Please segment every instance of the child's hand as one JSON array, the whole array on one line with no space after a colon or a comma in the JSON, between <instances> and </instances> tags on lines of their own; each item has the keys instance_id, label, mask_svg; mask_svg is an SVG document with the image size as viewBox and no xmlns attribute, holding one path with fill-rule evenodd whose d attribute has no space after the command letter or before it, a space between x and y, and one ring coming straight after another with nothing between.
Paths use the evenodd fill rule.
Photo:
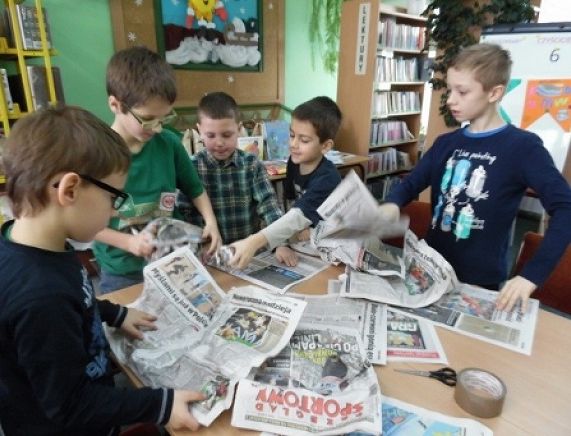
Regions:
<instances>
[{"instance_id":1,"label":"child's hand","mask_svg":"<svg viewBox=\"0 0 571 436\"><path fill-rule=\"evenodd\" d=\"M149 330L156 330L157 328L154 322L157 318L153 315L147 313L133 308L128 308L127 314L121 325L120 330L132 339L143 339L143 335L142 331Z\"/></svg>"},{"instance_id":2,"label":"child's hand","mask_svg":"<svg viewBox=\"0 0 571 436\"><path fill-rule=\"evenodd\" d=\"M397 204L393 203L386 203L378 206L378 213L379 217L382 221L389 222L395 222L399 220L400 214L400 210Z\"/></svg>"},{"instance_id":3,"label":"child's hand","mask_svg":"<svg viewBox=\"0 0 571 436\"><path fill-rule=\"evenodd\" d=\"M526 313L527 309L527 303L530 295L537 287L534 283L518 275L507 281L501 290L499 295L496 300L496 309L510 312L519 299L521 299L521 313Z\"/></svg>"},{"instance_id":4,"label":"child's hand","mask_svg":"<svg viewBox=\"0 0 571 436\"><path fill-rule=\"evenodd\" d=\"M213 255L216 250L222 245L222 239L218 228L216 222L212 223L206 223L205 227L204 227L202 235L204 239L210 239L210 245L206 254L208 258Z\"/></svg>"},{"instance_id":5,"label":"child's hand","mask_svg":"<svg viewBox=\"0 0 571 436\"><path fill-rule=\"evenodd\" d=\"M305 241L309 241L310 239L310 229L308 228L305 229L297 233L296 237L298 241L302 242Z\"/></svg>"},{"instance_id":6,"label":"child's hand","mask_svg":"<svg viewBox=\"0 0 571 436\"><path fill-rule=\"evenodd\" d=\"M128 247L128 251L137 256L142 257L146 257L151 255L155 248L152 244L153 237L150 233L146 232L142 232L130 236Z\"/></svg>"},{"instance_id":7,"label":"child's hand","mask_svg":"<svg viewBox=\"0 0 571 436\"><path fill-rule=\"evenodd\" d=\"M233 268L244 269L250 262L253 256L256 254L257 250L263 247L267 244L266 238L259 232L229 245L234 248L234 256L230 259L229 266Z\"/></svg>"},{"instance_id":8,"label":"child's hand","mask_svg":"<svg viewBox=\"0 0 571 436\"><path fill-rule=\"evenodd\" d=\"M185 429L189 429L193 431L197 431L200 425L194 416L190 413L190 403L207 399L203 393L189 390L176 390L174 393L174 398L170 418L167 424L169 426L174 430Z\"/></svg>"},{"instance_id":9,"label":"child's hand","mask_svg":"<svg viewBox=\"0 0 571 436\"><path fill-rule=\"evenodd\" d=\"M288 266L297 266L298 258L294 250L286 246L281 246L276 248L275 255L276 259L280 262Z\"/></svg>"}]
</instances>

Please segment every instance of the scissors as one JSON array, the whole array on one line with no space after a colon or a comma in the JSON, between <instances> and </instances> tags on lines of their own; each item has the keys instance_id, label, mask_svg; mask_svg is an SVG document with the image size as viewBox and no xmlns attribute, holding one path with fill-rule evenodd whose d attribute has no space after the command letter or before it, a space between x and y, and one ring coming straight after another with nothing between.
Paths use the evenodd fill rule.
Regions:
<instances>
[{"instance_id":1,"label":"scissors","mask_svg":"<svg viewBox=\"0 0 571 436\"><path fill-rule=\"evenodd\" d=\"M399 372L413 375L433 378L438 380L448 386L456 386L457 379L457 375L455 370L449 367L444 367L434 371L403 370L401 369L395 369L395 371Z\"/></svg>"}]
</instances>

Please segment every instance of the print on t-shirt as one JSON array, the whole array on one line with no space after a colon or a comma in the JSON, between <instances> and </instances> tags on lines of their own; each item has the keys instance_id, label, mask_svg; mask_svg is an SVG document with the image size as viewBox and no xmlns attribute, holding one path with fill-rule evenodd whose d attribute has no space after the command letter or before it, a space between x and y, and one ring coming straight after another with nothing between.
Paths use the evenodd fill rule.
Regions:
<instances>
[{"instance_id":1,"label":"print on t-shirt","mask_svg":"<svg viewBox=\"0 0 571 436\"><path fill-rule=\"evenodd\" d=\"M496 156L492 156L489 152L483 153L467 151L463 149L456 149L448 159L445 170L441 180L440 191L431 224L433 229L439 225L442 232L453 232L457 240L469 238L472 230L482 230L485 226L485 220L477 218L477 203L488 199L489 193L485 188L487 176L490 166L496 161Z\"/></svg>"}]
</instances>

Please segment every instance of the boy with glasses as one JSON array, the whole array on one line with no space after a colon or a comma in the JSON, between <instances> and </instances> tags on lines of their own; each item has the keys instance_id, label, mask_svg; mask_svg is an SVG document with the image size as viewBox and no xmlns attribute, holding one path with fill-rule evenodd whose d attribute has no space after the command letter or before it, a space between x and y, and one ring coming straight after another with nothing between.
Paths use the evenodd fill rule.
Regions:
<instances>
[{"instance_id":1,"label":"boy with glasses","mask_svg":"<svg viewBox=\"0 0 571 436\"><path fill-rule=\"evenodd\" d=\"M131 196L110 221L108 227L97 234L93 250L101 269L100 289L104 293L143 282L144 257L150 255L154 249L151 238L146 232L139 232L148 222L158 217L171 217L183 219L183 215L175 206L178 190L190 198L194 206L202 216L205 223L203 236L210 239L208 254L212 254L222 242L216 220L209 198L188 155L175 133L162 129L163 125L173 121L177 114L172 109L176 96L175 78L171 67L157 54L144 47L134 47L117 52L110 60L107 70L107 88L109 107L115 115L112 127L126 142L132 155L132 161L124 188Z\"/></svg>"},{"instance_id":2,"label":"boy with glasses","mask_svg":"<svg viewBox=\"0 0 571 436\"><path fill-rule=\"evenodd\" d=\"M34 112L16 123L6 143L3 159L7 180L7 192L15 219L4 224L0 231L0 420L5 435L115 435L120 426L140 422L166 423L175 428L187 427L196 430L198 425L188 408L190 402L205 399L199 392L165 389L114 389L107 341L103 332L102 321L134 338L143 338L142 330L155 328L155 317L140 311L97 300L87 274L66 239L88 241L106 225L111 215L129 197L122 190L130 160L130 153L121 137L94 116L81 108L61 107Z\"/></svg>"}]
</instances>

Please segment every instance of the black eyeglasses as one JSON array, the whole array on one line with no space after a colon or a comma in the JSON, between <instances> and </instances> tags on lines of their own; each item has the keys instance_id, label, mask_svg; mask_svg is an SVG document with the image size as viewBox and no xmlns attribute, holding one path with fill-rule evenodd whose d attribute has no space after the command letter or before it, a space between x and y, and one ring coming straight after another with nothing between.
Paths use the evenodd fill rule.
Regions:
<instances>
[{"instance_id":1,"label":"black eyeglasses","mask_svg":"<svg viewBox=\"0 0 571 436\"><path fill-rule=\"evenodd\" d=\"M144 120L138 115L134 112L132 110L129 106L125 105L125 107L130 114L134 117L144 130L153 130L166 124L170 124L176 119L177 115L173 108L169 114L163 117L151 120Z\"/></svg>"},{"instance_id":2,"label":"black eyeglasses","mask_svg":"<svg viewBox=\"0 0 571 436\"><path fill-rule=\"evenodd\" d=\"M92 177L84 174L78 174L80 178L87 181L104 190L112 194L111 198L112 200L112 206L114 210L118 210L122 207L129 197L129 194L123 191L117 189L111 186L110 185ZM59 188L59 181L51 185L55 188Z\"/></svg>"}]
</instances>

